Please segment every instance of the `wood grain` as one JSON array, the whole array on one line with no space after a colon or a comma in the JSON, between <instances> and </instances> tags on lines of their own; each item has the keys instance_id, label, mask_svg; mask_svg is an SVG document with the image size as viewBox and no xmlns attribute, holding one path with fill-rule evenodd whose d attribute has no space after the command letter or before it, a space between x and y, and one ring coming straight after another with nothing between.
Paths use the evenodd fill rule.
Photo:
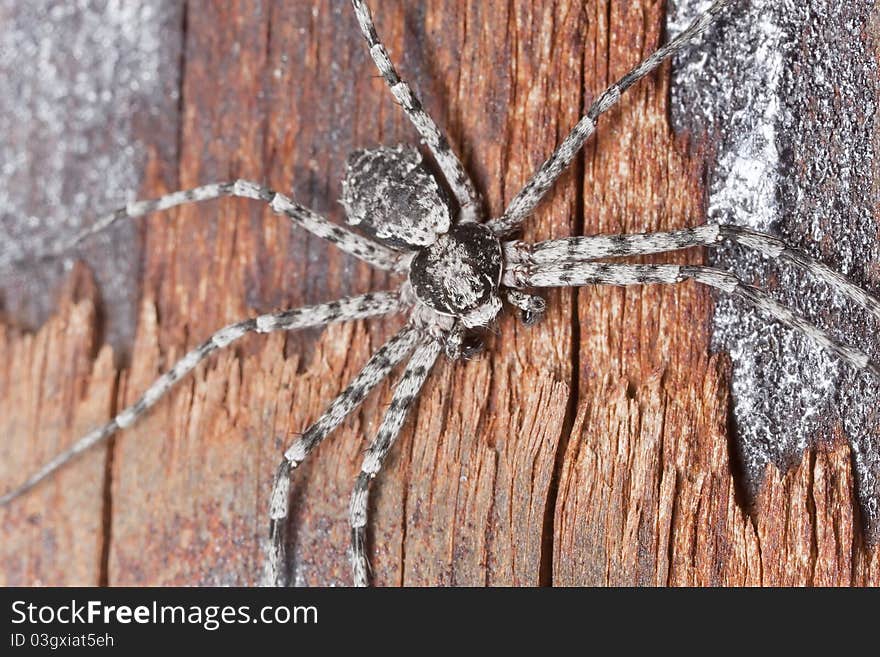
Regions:
<instances>
[{"instance_id":1,"label":"wood grain","mask_svg":"<svg viewBox=\"0 0 880 657\"><path fill-rule=\"evenodd\" d=\"M505 316L480 360L439 366L374 490L369 535L375 582L381 585L696 584L878 584L880 552L861 543L848 448L842 439L812 453L788 474L770 470L758 502L747 508L738 490L729 450L727 360L709 353L711 296L695 286L550 293L548 319L528 330ZM309 423L401 321L389 319L291 335L248 338L236 349L213 358L143 421L1 514L1 583L88 584L253 584L259 575L267 498L278 456L290 437ZM101 348L96 293L83 272L69 286L55 316L33 336L6 327L0 335L0 420L2 428L0 479L5 485L141 392L159 372L222 324L249 314L392 286L395 281L347 258L246 202L226 201L172 211L144 222L143 285L132 293L140 309L131 363L117 372L108 347ZM356 147L416 139L371 67L346 4L320 2L200 4L187 12L178 162L155 155L144 172L143 196L238 176L266 181L341 222L337 199L346 154ZM664 3L566 2L449 0L421 5L394 0L377 12L378 27L390 50L465 160L496 216L602 87L658 44ZM654 229L698 223L702 212L701 161L690 157L669 131L666 71L636 88L600 127L599 135L527 227L526 239L598 232ZM297 584L348 584L346 507L366 441L378 425L390 389L384 385L295 475L290 538ZM701 253L688 253L678 260L699 263Z\"/></svg>"}]
</instances>

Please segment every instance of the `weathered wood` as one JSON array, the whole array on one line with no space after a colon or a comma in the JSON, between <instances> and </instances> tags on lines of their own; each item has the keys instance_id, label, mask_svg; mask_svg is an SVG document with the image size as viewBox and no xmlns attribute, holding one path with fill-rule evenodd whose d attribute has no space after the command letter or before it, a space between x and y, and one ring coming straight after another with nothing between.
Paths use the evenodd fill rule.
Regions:
<instances>
[{"instance_id":1,"label":"weathered wood","mask_svg":"<svg viewBox=\"0 0 880 657\"><path fill-rule=\"evenodd\" d=\"M880 553L861 544L848 451L842 441L805 457L803 463L785 476L771 469L757 506L746 510L729 460L727 360L709 355L711 295L694 285L552 293L546 322L528 330L505 316L484 357L466 364L441 363L374 489L370 521L371 559L377 584L876 584L880 579ZM250 584L259 576L269 482L284 444L319 412L400 322L390 319L286 336L256 337L214 358L139 425L121 434L110 450L96 450L1 515L3 583ZM94 295L84 282L65 294L57 315L33 336L6 329L0 336L0 419L3 423L0 480L6 485L109 412L112 398L130 404L161 370L220 325L248 314L391 286L393 282L246 202L227 201L181 209L144 221L143 286L131 292L140 310L130 366L117 375L97 330ZM413 132L372 69L346 3L201 3L187 13L179 162L156 154L144 171L143 195L239 176L265 180L341 222L337 198L346 154L356 146L414 140ZM377 9L378 27L403 71L461 153L496 215L601 88L659 42L663 3L558 2L439 2L416 6L396 0ZM526 229L526 238L681 226L702 216L701 164L672 137L667 120L667 73L642 83L601 126L598 136ZM390 391L386 384L295 474L290 535L298 584L348 584L346 507L366 441L378 424ZM675 260L697 262L702 254L690 252Z\"/></svg>"},{"instance_id":2,"label":"weathered wood","mask_svg":"<svg viewBox=\"0 0 880 657\"><path fill-rule=\"evenodd\" d=\"M0 423L0 479L5 482L19 481L24 472L32 471L100 421L105 421L112 407L116 378L109 346L96 353L94 290L82 275L80 289L67 288L57 314L35 335L24 335L0 325ZM96 584L101 581L105 530L105 485L108 448L104 446L91 451L78 462L9 508L0 509L0 521L3 531L0 582L3 586Z\"/></svg>"}]
</instances>

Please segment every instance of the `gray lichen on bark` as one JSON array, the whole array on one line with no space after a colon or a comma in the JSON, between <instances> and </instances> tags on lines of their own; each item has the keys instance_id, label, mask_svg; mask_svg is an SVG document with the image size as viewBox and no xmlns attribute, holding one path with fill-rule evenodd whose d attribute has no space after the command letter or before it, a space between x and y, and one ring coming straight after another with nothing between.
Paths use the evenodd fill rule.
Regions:
<instances>
[{"instance_id":1,"label":"gray lichen on bark","mask_svg":"<svg viewBox=\"0 0 880 657\"><path fill-rule=\"evenodd\" d=\"M171 0L81 4L35 1L0 0L0 54L3 62L0 95L0 265L51 249L81 231L92 218L138 197L149 161L175 161L177 148L181 5ZM15 322L34 330L53 312L56 293L76 259L85 259L97 279L106 316L103 325L111 345L124 352L130 346L135 326L140 271L138 227L130 223L98 236L68 258L45 261L0 276L0 306Z\"/></svg>"},{"instance_id":2,"label":"gray lichen on bark","mask_svg":"<svg viewBox=\"0 0 880 657\"><path fill-rule=\"evenodd\" d=\"M756 0L740 2L705 38L703 43L675 61L672 86L672 118L675 131L692 136L692 145L706 144L709 221L744 225L780 235L796 247L824 261L870 291L880 294L880 244L877 215L880 206L874 157L877 129L878 68L871 32L873 4L872 0ZM755 494L767 462L786 468L798 462L807 447L843 434L852 446L862 511L869 538L878 539L880 532L880 384L866 375L859 375L794 332L768 320L735 301L719 297L715 310L713 347L732 356L735 442L749 492ZM880 326L858 308L832 295L825 285L738 248L726 248L709 255L713 262L773 290L776 297L831 330L844 342L866 349L874 358L880 358ZM709 2L701 0L675 0L669 7L668 30L672 35Z\"/></svg>"}]
</instances>

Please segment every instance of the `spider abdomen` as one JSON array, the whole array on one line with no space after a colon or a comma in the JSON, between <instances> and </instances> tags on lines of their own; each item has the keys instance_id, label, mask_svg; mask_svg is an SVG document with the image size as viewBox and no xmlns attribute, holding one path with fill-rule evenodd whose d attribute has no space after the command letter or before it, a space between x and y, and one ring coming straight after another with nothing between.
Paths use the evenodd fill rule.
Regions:
<instances>
[{"instance_id":1,"label":"spider abdomen","mask_svg":"<svg viewBox=\"0 0 880 657\"><path fill-rule=\"evenodd\" d=\"M451 215L447 199L431 172L425 167L421 153L413 147L401 145L396 147L380 147L355 151L348 157L346 177L343 181L341 201L345 209L350 224L355 225L391 246L402 248L419 248L432 244L438 236L447 232L451 223Z\"/></svg>"},{"instance_id":2,"label":"spider abdomen","mask_svg":"<svg viewBox=\"0 0 880 657\"><path fill-rule=\"evenodd\" d=\"M442 314L461 318L464 324L472 327L486 324L494 318L500 308L497 292L502 271L502 250L499 240L491 230L484 225L473 223L456 225L447 233L438 237L434 243L418 252L412 261L409 276L412 287L418 299L425 305Z\"/></svg>"}]
</instances>

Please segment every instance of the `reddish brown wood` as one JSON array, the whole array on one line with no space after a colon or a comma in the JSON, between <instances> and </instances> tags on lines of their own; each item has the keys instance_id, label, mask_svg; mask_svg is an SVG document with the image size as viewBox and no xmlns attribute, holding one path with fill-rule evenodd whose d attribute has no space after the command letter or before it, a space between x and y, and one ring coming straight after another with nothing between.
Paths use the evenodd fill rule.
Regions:
<instances>
[{"instance_id":1,"label":"reddish brown wood","mask_svg":"<svg viewBox=\"0 0 880 657\"><path fill-rule=\"evenodd\" d=\"M112 406L116 377L109 346L97 350L95 330L94 288L80 270L64 294L59 311L36 335L25 335L0 324L0 437L0 480L13 483L35 469L96 424L105 421ZM108 449L105 445L86 454L77 463L9 507L0 508L0 586L97 584L101 577L105 524L105 480Z\"/></svg>"},{"instance_id":2,"label":"reddish brown wood","mask_svg":"<svg viewBox=\"0 0 880 657\"><path fill-rule=\"evenodd\" d=\"M708 355L710 294L688 286L551 293L548 319L530 330L505 316L484 358L465 364L441 363L373 491L370 539L375 582L382 585L689 584L876 584L880 578L880 555L860 544L847 448L836 442L785 475L771 471L757 508L747 511L738 497L728 455L726 360ZM252 584L259 574L269 483L284 444L311 421L400 322L393 319L296 335L246 339L238 349L214 358L142 423L118 436L106 498L102 476L107 450L97 450L3 514L2 575L9 583L95 583L101 580L101 546L107 546L105 578L111 584ZM364 145L414 140L413 132L372 69L347 6L324 3L241 3L201 4L188 15L180 163L155 160L146 173L143 195L167 192L168 171L179 164L179 186L239 176L265 180L341 222L337 198L346 152ZM497 215L597 92L657 44L663 4L517 0L501 3L454 0L419 5L393 0L377 12L380 33L474 174L492 213ZM222 324L252 313L388 287L394 283L245 201L183 208L145 221L145 275L133 363L119 375L118 402L131 403L162 369ZM528 226L526 238L688 225L701 217L700 167L672 137L666 118L666 72L636 88L602 124L599 135ZM83 293L35 336L0 333L3 482L14 481L75 434L109 414L115 375L106 348L93 360L96 338L91 297ZM389 394L385 385L295 475L291 537L298 584L348 583L346 507L366 441L377 426Z\"/></svg>"}]
</instances>

